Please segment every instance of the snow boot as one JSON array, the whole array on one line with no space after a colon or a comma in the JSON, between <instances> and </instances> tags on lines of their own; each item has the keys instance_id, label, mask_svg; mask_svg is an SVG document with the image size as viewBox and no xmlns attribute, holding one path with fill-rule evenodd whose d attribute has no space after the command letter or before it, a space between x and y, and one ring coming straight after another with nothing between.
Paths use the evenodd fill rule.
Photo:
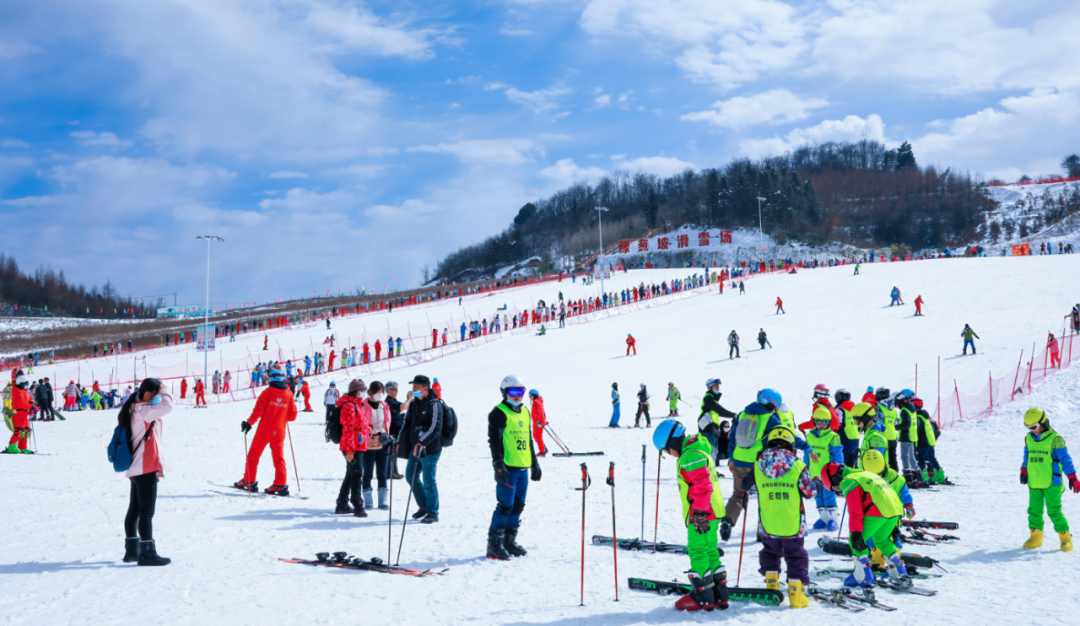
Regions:
<instances>
[{"instance_id":1,"label":"snow boot","mask_svg":"<svg viewBox=\"0 0 1080 626\"><path fill-rule=\"evenodd\" d=\"M722 540L726 541L730 539L733 524L734 524L733 520L728 516L724 516L721 520L720 531L720 536Z\"/></svg>"},{"instance_id":2,"label":"snow boot","mask_svg":"<svg viewBox=\"0 0 1080 626\"><path fill-rule=\"evenodd\" d=\"M388 491L385 487L381 489L378 489L378 510L385 510L389 509L388 502Z\"/></svg>"},{"instance_id":3,"label":"snow boot","mask_svg":"<svg viewBox=\"0 0 1080 626\"><path fill-rule=\"evenodd\" d=\"M171 559L162 557L157 554L154 540L140 541L139 554L137 561L139 566L162 566L171 563Z\"/></svg>"},{"instance_id":4,"label":"snow boot","mask_svg":"<svg viewBox=\"0 0 1080 626\"><path fill-rule=\"evenodd\" d=\"M830 532L837 531L839 530L839 525L837 519L836 512L836 508L829 507L827 510L829 518L827 523L826 530Z\"/></svg>"},{"instance_id":5,"label":"snow boot","mask_svg":"<svg viewBox=\"0 0 1080 626\"><path fill-rule=\"evenodd\" d=\"M516 543L516 539L520 523L512 526L505 527L504 531L504 547L509 554L515 557L527 556L527 551L522 546Z\"/></svg>"},{"instance_id":6,"label":"snow boot","mask_svg":"<svg viewBox=\"0 0 1080 626\"><path fill-rule=\"evenodd\" d=\"M422 524L431 524L436 523L440 520L437 515L431 513L427 513L424 518L420 520Z\"/></svg>"},{"instance_id":7,"label":"snow boot","mask_svg":"<svg viewBox=\"0 0 1080 626\"><path fill-rule=\"evenodd\" d=\"M681 597L676 603L675 608L681 611L692 611L705 610L710 611L714 609L712 588L707 588L705 580L694 572L689 572L688 576L691 584L691 589L689 594Z\"/></svg>"},{"instance_id":8,"label":"snow boot","mask_svg":"<svg viewBox=\"0 0 1080 626\"><path fill-rule=\"evenodd\" d=\"M251 481L241 480L236 483L234 483L234 487L241 490L251 492L258 492L258 481Z\"/></svg>"},{"instance_id":9,"label":"snow boot","mask_svg":"<svg viewBox=\"0 0 1080 626\"><path fill-rule=\"evenodd\" d=\"M874 575L870 567L869 557L863 555L854 565L854 569L853 573L848 575L843 584L848 587L872 587L875 583Z\"/></svg>"},{"instance_id":10,"label":"snow boot","mask_svg":"<svg viewBox=\"0 0 1080 626\"><path fill-rule=\"evenodd\" d=\"M349 505L346 500L340 499L336 501L335 515L345 515L353 513L353 509Z\"/></svg>"},{"instance_id":11,"label":"snow boot","mask_svg":"<svg viewBox=\"0 0 1080 626\"><path fill-rule=\"evenodd\" d=\"M768 571L765 573L766 587L768 589L775 590L779 590L779 571Z\"/></svg>"},{"instance_id":12,"label":"snow boot","mask_svg":"<svg viewBox=\"0 0 1080 626\"><path fill-rule=\"evenodd\" d=\"M365 518L368 516L362 499L358 499L352 502L354 508L353 513L354 516L360 518Z\"/></svg>"},{"instance_id":13,"label":"snow boot","mask_svg":"<svg viewBox=\"0 0 1080 626\"><path fill-rule=\"evenodd\" d=\"M905 566L899 553L896 553L890 557L890 562L888 566L888 575L891 581L899 581L908 580L909 576Z\"/></svg>"},{"instance_id":14,"label":"snow boot","mask_svg":"<svg viewBox=\"0 0 1080 626\"><path fill-rule=\"evenodd\" d=\"M421 519L427 515L426 511L422 509L420 509L410 517L412 517L412 519L417 519L417 520Z\"/></svg>"},{"instance_id":15,"label":"snow boot","mask_svg":"<svg viewBox=\"0 0 1080 626\"><path fill-rule=\"evenodd\" d=\"M819 518L813 525L813 530L825 530L827 527L827 522L826 520L828 516L827 510L824 508L818 508Z\"/></svg>"},{"instance_id":16,"label":"snow boot","mask_svg":"<svg viewBox=\"0 0 1080 626\"><path fill-rule=\"evenodd\" d=\"M289 496L289 491L287 485L276 485L276 484L266 489L265 493L272 495L283 496Z\"/></svg>"},{"instance_id":17,"label":"snow boot","mask_svg":"<svg viewBox=\"0 0 1080 626\"><path fill-rule=\"evenodd\" d=\"M788 580L788 595L789 603L792 608L803 608L807 607L809 603L808 598L804 591L804 587L802 582Z\"/></svg>"},{"instance_id":18,"label":"snow boot","mask_svg":"<svg viewBox=\"0 0 1080 626\"><path fill-rule=\"evenodd\" d=\"M371 489L367 489L362 492L364 503L365 508L369 509L374 508L373 498Z\"/></svg>"},{"instance_id":19,"label":"snow boot","mask_svg":"<svg viewBox=\"0 0 1080 626\"><path fill-rule=\"evenodd\" d=\"M1028 540L1023 543L1023 548L1028 549L1034 549L1042 546L1043 540L1043 530L1031 529L1031 534Z\"/></svg>"},{"instance_id":20,"label":"snow boot","mask_svg":"<svg viewBox=\"0 0 1080 626\"><path fill-rule=\"evenodd\" d=\"M724 610L729 609L729 590L727 586L726 569L722 564L720 568L713 570L712 575L713 591L714 607Z\"/></svg>"},{"instance_id":21,"label":"snow boot","mask_svg":"<svg viewBox=\"0 0 1080 626\"><path fill-rule=\"evenodd\" d=\"M125 538L125 554L123 558L123 562L128 563L138 561L140 550L140 542L138 537L133 537L129 538Z\"/></svg>"},{"instance_id":22,"label":"snow boot","mask_svg":"<svg viewBox=\"0 0 1080 626\"><path fill-rule=\"evenodd\" d=\"M1061 550L1064 552L1068 552L1072 551L1073 547L1071 535L1070 531L1066 531L1059 534L1061 545Z\"/></svg>"},{"instance_id":23,"label":"snow boot","mask_svg":"<svg viewBox=\"0 0 1080 626\"><path fill-rule=\"evenodd\" d=\"M947 484L948 482L947 478L942 470L936 470L931 478L931 484Z\"/></svg>"},{"instance_id":24,"label":"snow boot","mask_svg":"<svg viewBox=\"0 0 1080 626\"><path fill-rule=\"evenodd\" d=\"M20 452L17 446L17 444L9 444L7 448L7 453L12 454L17 454Z\"/></svg>"},{"instance_id":25,"label":"snow boot","mask_svg":"<svg viewBox=\"0 0 1080 626\"><path fill-rule=\"evenodd\" d=\"M501 528L493 530L489 529L486 558L490 559L508 561L511 557L505 547L505 528Z\"/></svg>"}]
</instances>

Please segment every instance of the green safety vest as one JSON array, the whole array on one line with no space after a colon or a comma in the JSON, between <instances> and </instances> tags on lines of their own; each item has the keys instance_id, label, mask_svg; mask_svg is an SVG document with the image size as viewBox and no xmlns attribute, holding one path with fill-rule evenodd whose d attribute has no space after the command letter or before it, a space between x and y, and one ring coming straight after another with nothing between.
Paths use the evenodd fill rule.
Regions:
<instances>
[{"instance_id":1,"label":"green safety vest","mask_svg":"<svg viewBox=\"0 0 1080 626\"><path fill-rule=\"evenodd\" d=\"M719 483L717 477L711 447L706 438L698 435L685 438L682 451L677 462L677 474L684 522L688 524L691 513L690 508L690 502L688 498L689 486L682 475L684 471L688 473L705 466L712 485L711 507L713 516L719 519L725 514L725 508Z\"/></svg>"},{"instance_id":2,"label":"green safety vest","mask_svg":"<svg viewBox=\"0 0 1080 626\"><path fill-rule=\"evenodd\" d=\"M796 460L789 471L779 478L768 478L761 470L758 463L754 464L755 483L758 491L759 518L766 533L778 537L792 537L798 534L801 526L803 509L801 496L798 487L799 478L807 466L800 460Z\"/></svg>"},{"instance_id":3,"label":"green safety vest","mask_svg":"<svg viewBox=\"0 0 1080 626\"><path fill-rule=\"evenodd\" d=\"M806 440L812 451L818 458L817 462L811 461L810 468L811 477L820 477L822 471L825 465L831 462L831 447L842 447L842 443L838 434L834 431L827 429L823 431L821 435L814 435L818 430L816 428L806 433Z\"/></svg>"},{"instance_id":4,"label":"green safety vest","mask_svg":"<svg viewBox=\"0 0 1080 626\"><path fill-rule=\"evenodd\" d=\"M936 446L936 439L930 419L922 415L917 415L918 419L922 421L927 443L931 447ZM918 439L912 439L917 443Z\"/></svg>"},{"instance_id":5,"label":"green safety vest","mask_svg":"<svg viewBox=\"0 0 1080 626\"><path fill-rule=\"evenodd\" d=\"M778 411L777 414L781 421L781 424L789 429L795 435L798 431L796 428L794 415L792 411Z\"/></svg>"},{"instance_id":6,"label":"green safety vest","mask_svg":"<svg viewBox=\"0 0 1080 626\"><path fill-rule=\"evenodd\" d=\"M918 441L917 431L918 423L918 417L917 412L906 406L900 410L910 416L910 424L908 432L909 441L914 444Z\"/></svg>"},{"instance_id":7,"label":"green safety vest","mask_svg":"<svg viewBox=\"0 0 1080 626\"><path fill-rule=\"evenodd\" d=\"M844 429L845 435L849 440L858 440L860 436L858 426L850 410L844 409L838 406L836 407L837 411L843 413L843 418L841 426Z\"/></svg>"},{"instance_id":8,"label":"green safety vest","mask_svg":"<svg viewBox=\"0 0 1080 626\"><path fill-rule=\"evenodd\" d=\"M1064 447L1064 439L1051 429L1043 433L1042 439L1036 441L1033 435L1029 433L1026 437L1025 444L1027 459L1028 487L1032 489L1047 489L1053 486L1054 477L1052 452L1055 447Z\"/></svg>"},{"instance_id":9,"label":"green safety vest","mask_svg":"<svg viewBox=\"0 0 1080 626\"><path fill-rule=\"evenodd\" d=\"M757 457L764 446L763 442L765 433L771 414L757 415L744 412L739 414L735 432L731 434L735 439L736 446L732 458L741 462L752 463L756 462Z\"/></svg>"},{"instance_id":10,"label":"green safety vest","mask_svg":"<svg viewBox=\"0 0 1080 626\"><path fill-rule=\"evenodd\" d=\"M860 445L860 457L866 452L871 449L877 449L883 453L883 455L887 455L888 442L884 433L880 431L871 428L863 434L863 439Z\"/></svg>"},{"instance_id":11,"label":"green safety vest","mask_svg":"<svg viewBox=\"0 0 1080 626\"><path fill-rule=\"evenodd\" d=\"M705 408L705 404L704 400L708 397L709 393L707 391L705 397L703 397L700 408L700 413L703 415L707 413L709 415L711 422L717 426L721 425L720 424L720 418L719 414L714 411L710 411L706 412Z\"/></svg>"},{"instance_id":12,"label":"green safety vest","mask_svg":"<svg viewBox=\"0 0 1080 626\"><path fill-rule=\"evenodd\" d=\"M883 480L892 488L897 495L899 497L903 488L906 486L906 479L897 471L887 467L885 472L882 476Z\"/></svg>"},{"instance_id":13,"label":"green safety vest","mask_svg":"<svg viewBox=\"0 0 1080 626\"><path fill-rule=\"evenodd\" d=\"M856 486L861 487L871 498L873 504L879 511L883 518L899 517L903 512L903 506L897 494L887 482L879 476L860 470L855 470L846 474L842 483L842 490L845 496Z\"/></svg>"},{"instance_id":14,"label":"green safety vest","mask_svg":"<svg viewBox=\"0 0 1080 626\"><path fill-rule=\"evenodd\" d=\"M506 424L502 432L502 440L504 451L503 461L508 467L517 468L527 468L532 466L531 434L531 416L527 407L521 405L519 414L501 402L498 407L506 417Z\"/></svg>"},{"instance_id":15,"label":"green safety vest","mask_svg":"<svg viewBox=\"0 0 1080 626\"><path fill-rule=\"evenodd\" d=\"M895 441L899 438L896 428L899 418L898 411L894 408L888 408L883 404L879 404L877 408L882 415L885 432L885 436L888 441Z\"/></svg>"}]
</instances>

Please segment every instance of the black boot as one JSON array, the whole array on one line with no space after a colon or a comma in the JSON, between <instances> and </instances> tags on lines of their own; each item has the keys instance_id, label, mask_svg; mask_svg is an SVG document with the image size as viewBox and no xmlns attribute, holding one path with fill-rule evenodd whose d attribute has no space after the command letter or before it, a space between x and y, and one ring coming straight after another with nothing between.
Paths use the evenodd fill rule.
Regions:
<instances>
[{"instance_id":1,"label":"black boot","mask_svg":"<svg viewBox=\"0 0 1080 626\"><path fill-rule=\"evenodd\" d=\"M516 543L516 539L520 524L510 526L505 528L503 545L508 553L513 556L518 557L526 556L527 552L523 547Z\"/></svg>"},{"instance_id":2,"label":"black boot","mask_svg":"<svg viewBox=\"0 0 1080 626\"><path fill-rule=\"evenodd\" d=\"M343 499L340 499L336 501L335 515L345 515L353 513L353 509L349 505L347 501Z\"/></svg>"},{"instance_id":3,"label":"black boot","mask_svg":"<svg viewBox=\"0 0 1080 626\"><path fill-rule=\"evenodd\" d=\"M489 530L487 549L487 558L498 560L510 560L510 555L504 546L505 536L505 529L502 528L494 530Z\"/></svg>"},{"instance_id":4,"label":"black boot","mask_svg":"<svg viewBox=\"0 0 1080 626\"><path fill-rule=\"evenodd\" d=\"M729 609L729 590L727 586L726 572L726 568L722 566L718 569L713 571L712 575L713 589L713 595L716 608L723 610Z\"/></svg>"},{"instance_id":5,"label":"black boot","mask_svg":"<svg viewBox=\"0 0 1080 626\"><path fill-rule=\"evenodd\" d=\"M154 540L140 541L140 552L138 558L138 565L143 566L162 566L170 563L172 559L162 557L157 554Z\"/></svg>"},{"instance_id":6,"label":"black boot","mask_svg":"<svg viewBox=\"0 0 1080 626\"><path fill-rule=\"evenodd\" d=\"M130 538L125 538L125 554L122 562L129 563L138 561L140 550L139 541L139 537L134 537Z\"/></svg>"},{"instance_id":7,"label":"black boot","mask_svg":"<svg viewBox=\"0 0 1080 626\"><path fill-rule=\"evenodd\" d=\"M730 517L724 516L721 521L720 534L722 540L726 541L730 539L731 534L732 530L733 522Z\"/></svg>"}]
</instances>

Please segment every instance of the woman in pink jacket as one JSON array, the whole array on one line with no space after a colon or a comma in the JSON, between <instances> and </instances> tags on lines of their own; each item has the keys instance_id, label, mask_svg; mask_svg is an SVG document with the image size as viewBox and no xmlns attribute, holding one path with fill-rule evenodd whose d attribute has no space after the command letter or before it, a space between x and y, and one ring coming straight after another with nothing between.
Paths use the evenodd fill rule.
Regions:
<instances>
[{"instance_id":1,"label":"woman in pink jacket","mask_svg":"<svg viewBox=\"0 0 1080 626\"><path fill-rule=\"evenodd\" d=\"M360 379L355 379L350 382L347 393L336 402L340 412L340 421L343 428L339 448L346 460L346 473L339 491L335 514L353 514L357 517L368 517L361 497L361 483L363 475L363 454L368 448L368 440L370 436L370 411L366 415L363 410L364 402L362 397L368 386ZM349 506L350 501L355 509Z\"/></svg>"},{"instance_id":2,"label":"woman in pink jacket","mask_svg":"<svg viewBox=\"0 0 1080 626\"><path fill-rule=\"evenodd\" d=\"M128 397L118 415L119 426L129 432L133 453L131 465L126 474L130 482L129 506L125 519L125 551L124 562L136 562L141 566L156 566L169 564L171 560L158 555L152 533L152 521L155 510L158 480L168 468L162 457L160 444L163 430L163 417L172 411L173 398L159 380L149 378L142 381L136 393Z\"/></svg>"},{"instance_id":3,"label":"woman in pink jacket","mask_svg":"<svg viewBox=\"0 0 1080 626\"><path fill-rule=\"evenodd\" d=\"M385 401L384 385L378 381L373 381L367 391L368 397L361 405L362 421L367 425L369 432L366 451L363 452L363 496L365 504L369 509L373 506L371 477L377 476L378 496L378 509L389 509L387 497L387 480L388 452L391 440L389 434L391 420L389 406Z\"/></svg>"}]
</instances>

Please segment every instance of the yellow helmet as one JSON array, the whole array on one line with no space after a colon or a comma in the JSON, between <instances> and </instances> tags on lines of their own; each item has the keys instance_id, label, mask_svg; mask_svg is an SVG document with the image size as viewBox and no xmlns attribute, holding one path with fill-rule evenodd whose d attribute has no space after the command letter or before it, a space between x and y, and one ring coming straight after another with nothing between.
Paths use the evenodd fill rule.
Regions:
<instances>
[{"instance_id":1,"label":"yellow helmet","mask_svg":"<svg viewBox=\"0 0 1080 626\"><path fill-rule=\"evenodd\" d=\"M1025 426L1029 428L1037 424L1043 423L1047 421L1047 417L1044 411L1038 408L1032 407L1025 413L1024 418Z\"/></svg>"},{"instance_id":2,"label":"yellow helmet","mask_svg":"<svg viewBox=\"0 0 1080 626\"><path fill-rule=\"evenodd\" d=\"M872 405L868 403L862 402L854 406L851 411L852 416L858 420L865 415L868 415L872 417L876 416L876 411Z\"/></svg>"},{"instance_id":3,"label":"yellow helmet","mask_svg":"<svg viewBox=\"0 0 1080 626\"><path fill-rule=\"evenodd\" d=\"M832 413L828 409L824 407L819 405L814 411L812 416L812 420L816 423L817 422L823 421L831 423L832 419Z\"/></svg>"},{"instance_id":4,"label":"yellow helmet","mask_svg":"<svg viewBox=\"0 0 1080 626\"><path fill-rule=\"evenodd\" d=\"M864 471L879 475L885 471L886 467L886 462L884 457L879 451L871 449L864 453L861 458L861 466Z\"/></svg>"},{"instance_id":5,"label":"yellow helmet","mask_svg":"<svg viewBox=\"0 0 1080 626\"><path fill-rule=\"evenodd\" d=\"M768 436L768 443L769 447L776 445L780 442L786 443L789 448L794 449L795 435L791 430L784 426L780 426L773 429Z\"/></svg>"}]
</instances>

